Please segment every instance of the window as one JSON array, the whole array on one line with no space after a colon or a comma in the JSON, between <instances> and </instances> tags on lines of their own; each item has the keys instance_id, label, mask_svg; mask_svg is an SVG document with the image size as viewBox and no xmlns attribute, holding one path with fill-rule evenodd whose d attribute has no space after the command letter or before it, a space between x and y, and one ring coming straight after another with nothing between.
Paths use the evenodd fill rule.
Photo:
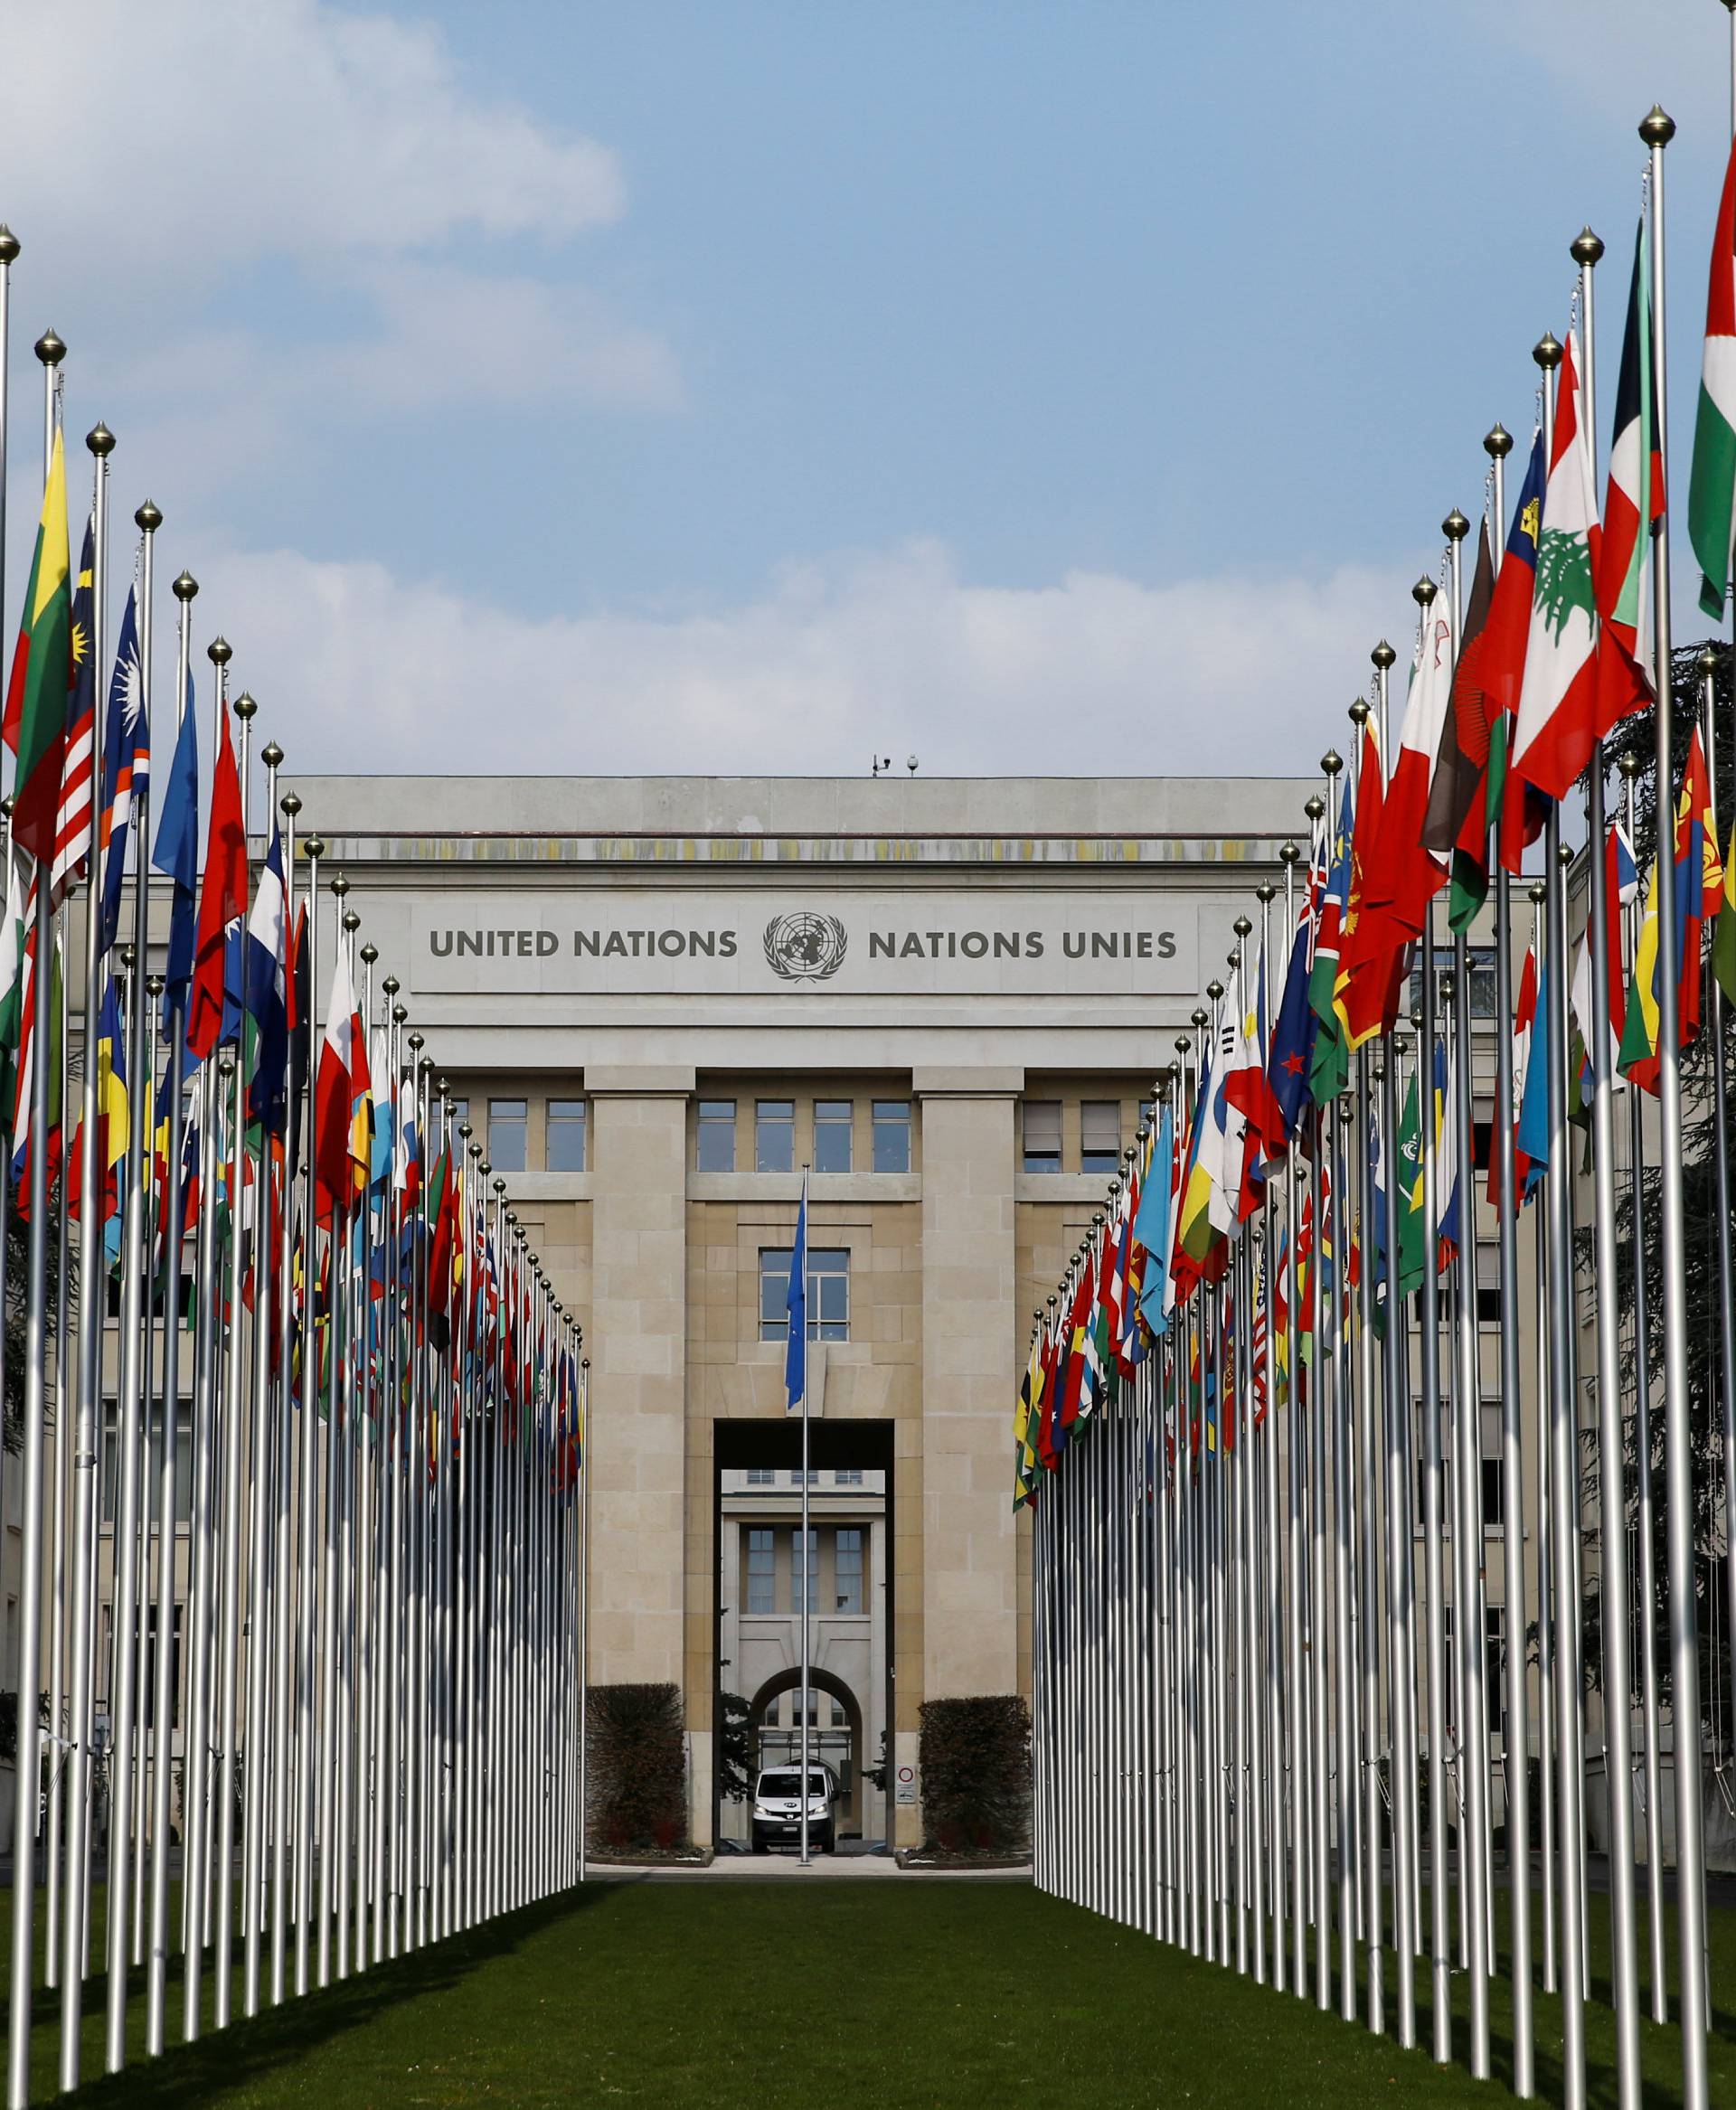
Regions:
<instances>
[{"instance_id":1,"label":"window","mask_svg":"<svg viewBox=\"0 0 1736 2110\"><path fill-rule=\"evenodd\" d=\"M453 1129L455 1135L460 1126L469 1118L469 1104L467 1097L454 1098L452 1118Z\"/></svg>"},{"instance_id":2,"label":"window","mask_svg":"<svg viewBox=\"0 0 1736 2110\"><path fill-rule=\"evenodd\" d=\"M905 1173L910 1170L910 1105L909 1101L873 1101L873 1165L875 1173Z\"/></svg>"},{"instance_id":3,"label":"window","mask_svg":"<svg viewBox=\"0 0 1736 2110\"><path fill-rule=\"evenodd\" d=\"M735 1101L700 1101L698 1106L696 1168L701 1172L732 1173L735 1168Z\"/></svg>"},{"instance_id":4,"label":"window","mask_svg":"<svg viewBox=\"0 0 1736 2110\"><path fill-rule=\"evenodd\" d=\"M756 1106L756 1170L760 1173L788 1173L794 1169L794 1102L784 1100L759 1100Z\"/></svg>"},{"instance_id":5,"label":"window","mask_svg":"<svg viewBox=\"0 0 1736 2110\"><path fill-rule=\"evenodd\" d=\"M1120 1107L1118 1101L1098 1102L1085 1101L1081 1107L1081 1172L1112 1173L1120 1169Z\"/></svg>"},{"instance_id":6,"label":"window","mask_svg":"<svg viewBox=\"0 0 1736 2110\"><path fill-rule=\"evenodd\" d=\"M859 1468L844 1468L836 1470L835 1476L835 1483L838 1487L850 1486L862 1486L863 1483L863 1470Z\"/></svg>"},{"instance_id":7,"label":"window","mask_svg":"<svg viewBox=\"0 0 1736 2110\"><path fill-rule=\"evenodd\" d=\"M178 1414L175 1449L175 1515L177 1526L186 1526L191 1520L193 1476L191 1425L193 1401L183 1398ZM118 1413L112 1399L105 1404L100 1509L100 1524L112 1529L117 1507L119 1459ZM162 1460L162 1431L156 1408L153 1408L150 1446L140 1494L152 1529L156 1529L159 1497Z\"/></svg>"},{"instance_id":8,"label":"window","mask_svg":"<svg viewBox=\"0 0 1736 2110\"><path fill-rule=\"evenodd\" d=\"M848 1173L852 1169L854 1105L850 1100L816 1100L815 1104L814 1170L817 1173Z\"/></svg>"},{"instance_id":9,"label":"window","mask_svg":"<svg viewBox=\"0 0 1736 2110\"><path fill-rule=\"evenodd\" d=\"M1482 1523L1486 1532L1500 1530L1504 1515L1505 1457L1485 1455L1481 1461L1482 1481Z\"/></svg>"},{"instance_id":10,"label":"window","mask_svg":"<svg viewBox=\"0 0 1736 2110\"><path fill-rule=\"evenodd\" d=\"M749 1486L770 1486L775 1484L775 1473L770 1467L750 1467L746 1473L746 1482Z\"/></svg>"},{"instance_id":11,"label":"window","mask_svg":"<svg viewBox=\"0 0 1736 2110\"><path fill-rule=\"evenodd\" d=\"M863 1609L863 1564L862 1531L857 1528L840 1528L836 1533L835 1553L835 1611L844 1614L859 1614Z\"/></svg>"},{"instance_id":12,"label":"window","mask_svg":"<svg viewBox=\"0 0 1736 2110\"><path fill-rule=\"evenodd\" d=\"M799 1530L792 1532L791 1587L792 1592L791 1611L798 1613L803 1609L802 1594L805 1578L809 1610L817 1610L816 1588L817 1578L817 1532L811 1529L804 1535ZM805 1559L803 1541L806 1536Z\"/></svg>"},{"instance_id":13,"label":"window","mask_svg":"<svg viewBox=\"0 0 1736 2110\"><path fill-rule=\"evenodd\" d=\"M774 1608L775 1557L773 1531L769 1529L750 1529L747 1534L747 1572L746 1611L750 1614L771 1614Z\"/></svg>"},{"instance_id":14,"label":"window","mask_svg":"<svg viewBox=\"0 0 1736 2110\"><path fill-rule=\"evenodd\" d=\"M799 1488L802 1484L804 1476L801 1468L790 1469L789 1476L790 1485ZM809 1485L817 1485L819 1481L818 1469L810 1467L807 1471L807 1481Z\"/></svg>"},{"instance_id":15,"label":"window","mask_svg":"<svg viewBox=\"0 0 1736 2110\"><path fill-rule=\"evenodd\" d=\"M1027 1173L1058 1173L1061 1169L1061 1107L1059 1102L1025 1101L1023 1107L1023 1170Z\"/></svg>"},{"instance_id":16,"label":"window","mask_svg":"<svg viewBox=\"0 0 1736 2110\"><path fill-rule=\"evenodd\" d=\"M807 1254L808 1275L807 1287L808 1335L810 1341L846 1341L849 1337L849 1251L810 1248ZM760 1341L776 1341L787 1338L788 1278L792 1248L762 1248L760 1252Z\"/></svg>"},{"instance_id":17,"label":"window","mask_svg":"<svg viewBox=\"0 0 1736 2110\"><path fill-rule=\"evenodd\" d=\"M522 1098L490 1098L488 1105L488 1154L495 1173L524 1173L526 1165L526 1101Z\"/></svg>"},{"instance_id":18,"label":"window","mask_svg":"<svg viewBox=\"0 0 1736 2110\"><path fill-rule=\"evenodd\" d=\"M547 1108L545 1162L547 1171L564 1173L584 1173L587 1167L588 1103L582 1099L551 1099Z\"/></svg>"}]
</instances>

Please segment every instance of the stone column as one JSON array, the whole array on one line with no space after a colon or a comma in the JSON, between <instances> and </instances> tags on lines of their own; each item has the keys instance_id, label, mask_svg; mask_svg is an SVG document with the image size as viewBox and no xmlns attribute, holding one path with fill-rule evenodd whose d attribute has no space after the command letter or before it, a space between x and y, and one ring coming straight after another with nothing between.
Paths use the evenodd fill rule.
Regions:
<instances>
[{"instance_id":1,"label":"stone column","mask_svg":"<svg viewBox=\"0 0 1736 2110\"><path fill-rule=\"evenodd\" d=\"M921 1106L922 1261L922 1353L923 1699L1008 1693L1017 1690L1015 1530L1011 1502L1011 1411L1016 1386L1014 1144L1016 1099L1024 1086L1022 1069L917 1070L912 1082Z\"/></svg>"},{"instance_id":2,"label":"stone column","mask_svg":"<svg viewBox=\"0 0 1736 2110\"><path fill-rule=\"evenodd\" d=\"M694 1086L690 1068L609 1069L587 1073L594 1133L592 1187L593 1295L587 1342L593 1363L590 1448L592 1462L590 1674L592 1683L683 1681L685 1408L685 1204L688 1097Z\"/></svg>"}]
</instances>

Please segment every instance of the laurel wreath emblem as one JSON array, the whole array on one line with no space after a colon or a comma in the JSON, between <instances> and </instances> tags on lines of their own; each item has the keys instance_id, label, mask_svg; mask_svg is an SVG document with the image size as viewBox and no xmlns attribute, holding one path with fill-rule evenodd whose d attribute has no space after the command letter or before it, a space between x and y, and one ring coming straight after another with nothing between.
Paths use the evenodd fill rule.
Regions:
<instances>
[{"instance_id":1,"label":"laurel wreath emblem","mask_svg":"<svg viewBox=\"0 0 1736 2110\"><path fill-rule=\"evenodd\" d=\"M766 927L762 944L769 966L781 979L794 982L827 980L836 974L846 955L847 937L844 925L837 918L800 911L776 917Z\"/></svg>"}]
</instances>

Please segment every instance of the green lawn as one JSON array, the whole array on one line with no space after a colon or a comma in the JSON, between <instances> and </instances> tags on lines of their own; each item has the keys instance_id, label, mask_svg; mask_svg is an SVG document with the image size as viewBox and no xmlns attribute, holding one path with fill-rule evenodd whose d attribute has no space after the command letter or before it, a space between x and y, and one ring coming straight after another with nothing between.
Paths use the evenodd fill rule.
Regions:
<instances>
[{"instance_id":1,"label":"green lawn","mask_svg":"<svg viewBox=\"0 0 1736 2110\"><path fill-rule=\"evenodd\" d=\"M921 2105L1324 2105L1496 2102L1507 2096L1352 2026L1012 1882L736 1880L599 1884L316 1995L88 2088L80 2100L131 2106L552 2104L624 2100L712 2110ZM1736 1914L1714 1914L1712 2100L1736 2104ZM1645 2025L1648 2100L1677 2097L1679 2039ZM1613 2041L1606 2008L1590 2010L1591 2102L1614 2104ZM1538 1998L1538 2080L1544 2100L1559 2099L1557 2005ZM52 2092L59 2004L36 2030L37 2094ZM1496 1987L1496 2075L1510 2070L1505 2006ZM90 2062L100 2066L100 1986L92 1986ZM1600 1945L1602 1899L1595 1900L1593 1945ZM172 1978L171 2016L180 2018L178 1971Z\"/></svg>"}]
</instances>

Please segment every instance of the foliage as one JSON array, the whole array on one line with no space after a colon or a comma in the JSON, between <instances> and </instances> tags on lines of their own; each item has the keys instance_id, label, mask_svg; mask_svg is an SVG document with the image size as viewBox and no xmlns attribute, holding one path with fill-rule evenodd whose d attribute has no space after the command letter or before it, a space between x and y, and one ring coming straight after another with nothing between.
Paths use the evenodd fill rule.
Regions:
<instances>
[{"instance_id":1,"label":"foliage","mask_svg":"<svg viewBox=\"0 0 1736 2110\"><path fill-rule=\"evenodd\" d=\"M931 1700L920 1706L920 1768L922 1784L924 1825L929 1843L946 1852L976 1851L999 1855L1023 1851L1029 1844L1031 1813L1031 1725L1028 1706L1021 1695L998 1695Z\"/></svg>"},{"instance_id":2,"label":"foliage","mask_svg":"<svg viewBox=\"0 0 1736 2110\"><path fill-rule=\"evenodd\" d=\"M590 1838L602 1851L669 1851L685 1843L687 1828L684 1729L680 1690L674 1682L593 1686L587 1694L586 1720L588 1812Z\"/></svg>"},{"instance_id":3,"label":"foliage","mask_svg":"<svg viewBox=\"0 0 1736 2110\"><path fill-rule=\"evenodd\" d=\"M1718 1694L1731 1691L1722 1562L1724 1466L1719 1414L1719 1299L1712 1035L1708 1023L1681 1058L1687 1373L1703 1721L1710 1729ZM1661 1700L1667 1707L1671 1692L1664 1454L1662 1286L1664 1276L1661 1175L1652 1165L1639 1183L1637 1225L1647 1308L1645 1361L1650 1404L1648 1475L1652 1498L1655 1619ZM1726 851L1736 787L1730 730L1732 723L1731 646L1712 639L1684 645L1673 654L1672 772L1678 783L1702 711L1701 655L1710 644L1713 655L1715 804ZM1635 758L1635 852L1645 888L1657 840L1656 721L1649 711L1625 721L1608 742L1613 785L1607 796L1613 817L1622 796L1618 767L1624 756ZM1618 1176L1617 1307L1628 1322L1636 1310L1639 1281L1635 1255L1636 1200L1631 1181ZM1600 1596L1590 1579L1582 1606L1587 1682L1600 1690L1603 1673ZM1640 1466L1637 1417L1629 1410L1624 1418L1624 1465L1629 1489L1637 1491ZM1582 1494L1595 1516L1600 1493L1595 1440L1585 1440ZM1623 1380L1628 1402L1636 1395L1635 1333L1630 1322L1622 1327ZM1594 1267L1593 1230L1588 1225L1577 1235L1577 1266L1589 1277ZM1736 1013L1723 1020L1725 1075L1736 1074ZM1630 1539L1638 1521L1637 1492L1628 1501ZM1637 1638L1631 1653L1636 1692L1640 1669ZM1630 1114L1618 1100L1617 1124L1624 1132ZM1714 1678L1714 1630L1721 1644ZM1618 1163L1627 1163L1624 1133Z\"/></svg>"},{"instance_id":4,"label":"foliage","mask_svg":"<svg viewBox=\"0 0 1736 2110\"><path fill-rule=\"evenodd\" d=\"M0 1763L15 1764L17 1753L17 1695L15 1691L0 1691ZM49 1697L45 1691L39 1696L39 1720L42 1727L46 1728L50 1719Z\"/></svg>"},{"instance_id":5,"label":"foliage","mask_svg":"<svg viewBox=\"0 0 1736 2110\"><path fill-rule=\"evenodd\" d=\"M718 1749L719 1787L722 1796L733 1803L746 1800L754 1785L750 1703L740 1694L726 1691L720 1696Z\"/></svg>"},{"instance_id":6,"label":"foliage","mask_svg":"<svg viewBox=\"0 0 1736 2110\"><path fill-rule=\"evenodd\" d=\"M25 1393L29 1225L14 1206L14 1196L5 1200L4 1344L5 1362L4 1410L4 1448L14 1454L22 1446ZM59 1321L61 1241L53 1233L58 1216L52 1202L47 1257L46 1333L51 1342L56 1337ZM75 1261L69 1270L69 1295L74 1292Z\"/></svg>"}]
</instances>

